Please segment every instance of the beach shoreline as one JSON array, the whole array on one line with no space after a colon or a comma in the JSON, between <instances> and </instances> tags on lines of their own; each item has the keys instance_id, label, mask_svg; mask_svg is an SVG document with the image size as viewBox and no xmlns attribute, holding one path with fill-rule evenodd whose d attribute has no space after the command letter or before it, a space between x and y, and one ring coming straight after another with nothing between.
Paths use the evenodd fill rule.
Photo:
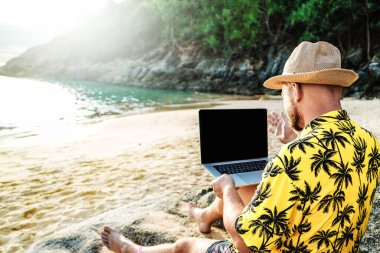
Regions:
<instances>
[{"instance_id":1,"label":"beach shoreline","mask_svg":"<svg viewBox=\"0 0 380 253\"><path fill-rule=\"evenodd\" d=\"M212 177L200 166L197 112L199 108L266 108L270 111L282 111L282 100L270 98L266 100L248 100L222 101L179 110L162 111L105 120L95 124L84 126L68 134L59 136L37 136L8 141L0 143L0 201L0 252L22 252L27 250L31 244L47 237L55 232L100 214L122 207L153 195L158 191L163 194L180 196L190 191L209 187ZM380 138L380 118L373 115L380 115L380 100L358 100L344 99L342 104L352 118ZM269 151L272 156L281 145L269 135Z\"/></svg>"}]
</instances>

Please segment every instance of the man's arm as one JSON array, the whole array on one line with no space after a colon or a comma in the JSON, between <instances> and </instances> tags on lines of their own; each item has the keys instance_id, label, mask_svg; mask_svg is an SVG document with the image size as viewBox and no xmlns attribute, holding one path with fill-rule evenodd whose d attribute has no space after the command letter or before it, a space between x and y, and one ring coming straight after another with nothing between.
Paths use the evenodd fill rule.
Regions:
<instances>
[{"instance_id":1,"label":"man's arm","mask_svg":"<svg viewBox=\"0 0 380 253\"><path fill-rule=\"evenodd\" d=\"M249 253L251 252L247 247L242 239L235 229L235 222L238 217L242 212L244 208L244 205L236 189L234 181L231 176L227 175L223 175L213 181L213 185L214 191L219 198L223 199L223 222L225 227L227 231L231 237L235 245L239 252L244 253Z\"/></svg>"}]
</instances>

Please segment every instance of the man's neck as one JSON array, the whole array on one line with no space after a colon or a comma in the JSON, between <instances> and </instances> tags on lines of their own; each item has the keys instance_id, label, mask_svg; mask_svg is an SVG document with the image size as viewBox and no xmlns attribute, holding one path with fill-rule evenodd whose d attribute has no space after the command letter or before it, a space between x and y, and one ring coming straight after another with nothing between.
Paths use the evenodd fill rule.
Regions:
<instances>
[{"instance_id":1,"label":"man's neck","mask_svg":"<svg viewBox=\"0 0 380 253\"><path fill-rule=\"evenodd\" d=\"M313 106L308 108L305 108L303 115L303 119L305 124L305 127L309 122L318 117L329 112L342 109L340 102L337 103L328 105Z\"/></svg>"}]
</instances>

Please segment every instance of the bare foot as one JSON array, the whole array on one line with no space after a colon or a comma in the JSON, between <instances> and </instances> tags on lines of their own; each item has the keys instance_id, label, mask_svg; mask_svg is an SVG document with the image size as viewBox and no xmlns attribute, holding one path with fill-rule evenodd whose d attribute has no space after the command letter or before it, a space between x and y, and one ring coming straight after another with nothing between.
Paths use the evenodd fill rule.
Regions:
<instances>
[{"instance_id":1,"label":"bare foot","mask_svg":"<svg viewBox=\"0 0 380 253\"><path fill-rule=\"evenodd\" d=\"M199 231L202 233L210 233L211 225L211 223L207 223L203 218L203 211L201 208L197 207L195 203L191 202L189 202L189 211L190 217L194 218L198 225Z\"/></svg>"},{"instance_id":2,"label":"bare foot","mask_svg":"<svg viewBox=\"0 0 380 253\"><path fill-rule=\"evenodd\" d=\"M122 235L122 234L115 230L107 226L106 225L101 233L101 240L104 246L105 246L110 250L117 253L135 253L140 246L134 243Z\"/></svg>"}]
</instances>

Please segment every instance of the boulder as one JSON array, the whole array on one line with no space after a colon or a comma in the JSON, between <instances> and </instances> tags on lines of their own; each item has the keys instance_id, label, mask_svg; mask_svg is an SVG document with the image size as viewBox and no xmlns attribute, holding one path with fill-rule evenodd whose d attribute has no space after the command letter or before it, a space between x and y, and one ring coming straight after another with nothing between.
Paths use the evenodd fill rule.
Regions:
<instances>
[{"instance_id":1,"label":"boulder","mask_svg":"<svg viewBox=\"0 0 380 253\"><path fill-rule=\"evenodd\" d=\"M374 198L373 205L366 232L363 238L360 248L360 252L365 253L376 253L380 252L380 228L378 224L378 222L380 219L380 188L378 187Z\"/></svg>"},{"instance_id":2,"label":"boulder","mask_svg":"<svg viewBox=\"0 0 380 253\"><path fill-rule=\"evenodd\" d=\"M356 48L358 49L353 49L348 52L345 57L345 58L349 63L350 65L355 67L359 67L363 60L363 52L362 48Z\"/></svg>"},{"instance_id":3,"label":"boulder","mask_svg":"<svg viewBox=\"0 0 380 253\"><path fill-rule=\"evenodd\" d=\"M187 214L187 203L183 202L180 197L167 194L157 193L148 196L141 200L92 218L83 222L69 227L33 244L27 252L30 253L50 253L58 252L62 253L81 252L101 252L103 247L100 240L100 233L104 225L108 225L115 228L128 238L137 243L143 245L153 245L165 243L171 243L180 238L188 236L206 238L210 238L210 235L201 234L198 230L195 223L189 221ZM202 199L211 199L204 204L207 205L214 199L208 196L203 196L211 193L209 189L194 194L189 193L186 201L196 201ZM219 232L226 235L224 231Z\"/></svg>"},{"instance_id":4,"label":"boulder","mask_svg":"<svg viewBox=\"0 0 380 253\"><path fill-rule=\"evenodd\" d=\"M374 62L376 63L370 63L369 68L369 73L371 76L377 80L380 80L380 63Z\"/></svg>"}]
</instances>

